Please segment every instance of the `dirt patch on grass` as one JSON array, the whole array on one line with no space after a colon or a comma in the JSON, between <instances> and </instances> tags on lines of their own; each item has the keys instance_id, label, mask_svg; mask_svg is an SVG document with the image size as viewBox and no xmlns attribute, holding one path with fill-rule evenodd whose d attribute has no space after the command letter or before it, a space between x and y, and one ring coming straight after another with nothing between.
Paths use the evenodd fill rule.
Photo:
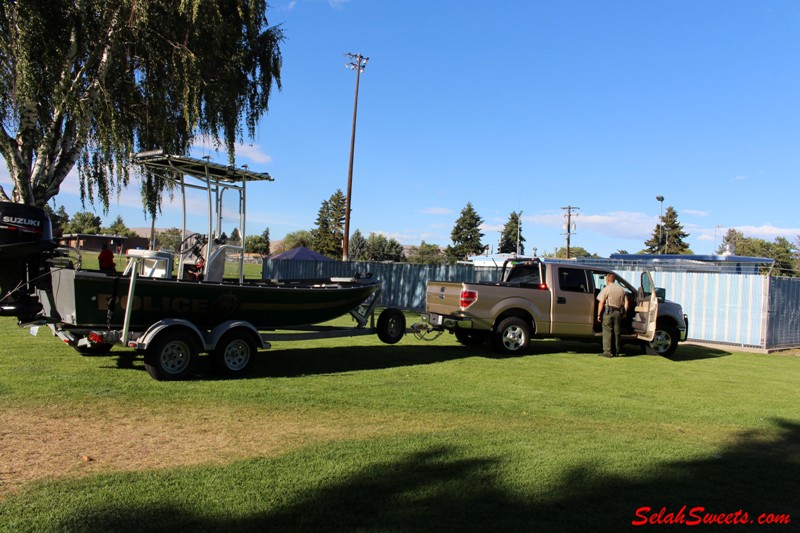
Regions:
<instances>
[{"instance_id":1,"label":"dirt patch on grass","mask_svg":"<svg viewBox=\"0 0 800 533\"><path fill-rule=\"evenodd\" d=\"M213 413L201 414L187 407L155 413L105 410L101 413L63 413L59 408L21 409L4 409L0 416L0 499L27 483L39 480L82 476L119 471L134 471L206 464L223 464L249 457L275 456L313 442L363 438L407 432L430 431L443 428L441 422L416 415L379 417L372 413L338 412L261 412L251 409L215 408Z\"/></svg>"}]
</instances>

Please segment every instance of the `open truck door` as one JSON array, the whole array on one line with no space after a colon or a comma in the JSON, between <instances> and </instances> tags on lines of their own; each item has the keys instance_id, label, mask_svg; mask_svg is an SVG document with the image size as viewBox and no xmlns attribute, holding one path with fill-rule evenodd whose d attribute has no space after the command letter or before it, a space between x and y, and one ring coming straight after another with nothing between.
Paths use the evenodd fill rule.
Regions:
<instances>
[{"instance_id":1,"label":"open truck door","mask_svg":"<svg viewBox=\"0 0 800 533\"><path fill-rule=\"evenodd\" d=\"M658 302L654 283L652 277L648 271L641 274L641 283L637 293L637 298L632 325L638 339L649 342L654 339L656 328L656 323L658 312Z\"/></svg>"}]
</instances>

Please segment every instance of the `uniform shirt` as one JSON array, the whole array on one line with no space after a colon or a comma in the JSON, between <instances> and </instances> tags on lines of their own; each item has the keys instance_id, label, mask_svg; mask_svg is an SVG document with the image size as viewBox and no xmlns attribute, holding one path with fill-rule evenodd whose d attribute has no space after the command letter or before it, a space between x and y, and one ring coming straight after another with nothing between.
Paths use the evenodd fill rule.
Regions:
<instances>
[{"instance_id":1,"label":"uniform shirt","mask_svg":"<svg viewBox=\"0 0 800 533\"><path fill-rule=\"evenodd\" d=\"M610 283L603 288L597 296L597 300L611 307L618 308L624 308L626 298L626 294L624 288L615 282L616 283Z\"/></svg>"}]
</instances>

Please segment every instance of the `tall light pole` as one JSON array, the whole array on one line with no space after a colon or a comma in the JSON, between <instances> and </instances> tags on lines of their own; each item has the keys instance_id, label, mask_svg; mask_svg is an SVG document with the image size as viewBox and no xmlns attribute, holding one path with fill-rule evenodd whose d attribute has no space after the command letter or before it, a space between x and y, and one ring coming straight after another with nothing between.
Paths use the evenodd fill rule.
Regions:
<instances>
[{"instance_id":1,"label":"tall light pole","mask_svg":"<svg viewBox=\"0 0 800 533\"><path fill-rule=\"evenodd\" d=\"M718 230L723 228L723 226L719 224L715 226L714 233L714 241L715 239L714 246L714 254L718 256L717 247L717 232Z\"/></svg>"},{"instance_id":2,"label":"tall light pole","mask_svg":"<svg viewBox=\"0 0 800 533\"><path fill-rule=\"evenodd\" d=\"M660 202L660 206L659 229L659 254L663 253L661 246L663 239L663 205L664 197L660 195L656 197L656 200Z\"/></svg>"},{"instance_id":3,"label":"tall light pole","mask_svg":"<svg viewBox=\"0 0 800 533\"><path fill-rule=\"evenodd\" d=\"M344 66L356 71L356 80L354 104L350 149L346 203L345 222L343 244L343 261L347 261L349 254L349 233L351 202L353 165L356 129L357 109L359 88L360 74L364 71L369 58L364 56L360 53L356 54L348 53L344 55L351 61Z\"/></svg>"}]
</instances>

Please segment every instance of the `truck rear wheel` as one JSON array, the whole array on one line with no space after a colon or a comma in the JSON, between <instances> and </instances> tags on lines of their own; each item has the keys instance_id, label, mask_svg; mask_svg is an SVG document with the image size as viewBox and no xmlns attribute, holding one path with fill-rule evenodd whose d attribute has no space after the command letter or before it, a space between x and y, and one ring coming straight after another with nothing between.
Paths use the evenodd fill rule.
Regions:
<instances>
[{"instance_id":1,"label":"truck rear wheel","mask_svg":"<svg viewBox=\"0 0 800 533\"><path fill-rule=\"evenodd\" d=\"M253 365L256 352L256 347L254 342L250 333L246 331L238 331L234 330L225 334L220 340L215 349L211 354L212 366L217 373L231 377L241 377L245 375L249 372Z\"/></svg>"},{"instance_id":2,"label":"truck rear wheel","mask_svg":"<svg viewBox=\"0 0 800 533\"><path fill-rule=\"evenodd\" d=\"M515 355L523 353L528 350L530 339L530 326L526 321L518 317L509 317L501 321L494 334L494 345L497 352L504 354Z\"/></svg>"},{"instance_id":3,"label":"truck rear wheel","mask_svg":"<svg viewBox=\"0 0 800 533\"><path fill-rule=\"evenodd\" d=\"M187 331L181 330L171 331L169 329L159 334L154 341L147 349L145 353L145 368L149 375L158 381L172 381L185 379L191 373L199 351L196 340L192 334Z\"/></svg>"}]
</instances>

